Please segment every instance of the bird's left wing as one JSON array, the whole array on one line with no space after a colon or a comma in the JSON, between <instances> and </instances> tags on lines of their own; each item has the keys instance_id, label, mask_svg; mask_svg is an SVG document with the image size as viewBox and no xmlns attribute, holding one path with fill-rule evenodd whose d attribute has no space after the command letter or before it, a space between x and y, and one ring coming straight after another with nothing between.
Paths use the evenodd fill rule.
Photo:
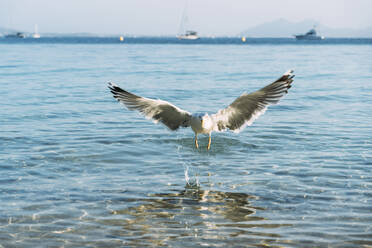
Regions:
<instances>
[{"instance_id":1,"label":"bird's left wing","mask_svg":"<svg viewBox=\"0 0 372 248\"><path fill-rule=\"evenodd\" d=\"M109 83L108 86L113 95L118 101L122 103L130 110L137 110L147 118L152 118L156 123L159 121L166 125L169 129L173 130L177 130L180 126L185 127L190 126L191 114L188 112L181 109L166 101L160 100L155 100L138 96L129 92L124 90L118 86L113 83Z\"/></svg>"},{"instance_id":2,"label":"bird's left wing","mask_svg":"<svg viewBox=\"0 0 372 248\"><path fill-rule=\"evenodd\" d=\"M292 74L293 70L289 70L278 79L265 87L259 90L249 94L244 94L239 97L226 108L219 111L211 116L214 123L214 131L224 131L227 129L237 132L241 130L247 125L249 125L262 114L266 111L267 107L272 104L276 104L287 92L291 85L294 75Z\"/></svg>"}]
</instances>

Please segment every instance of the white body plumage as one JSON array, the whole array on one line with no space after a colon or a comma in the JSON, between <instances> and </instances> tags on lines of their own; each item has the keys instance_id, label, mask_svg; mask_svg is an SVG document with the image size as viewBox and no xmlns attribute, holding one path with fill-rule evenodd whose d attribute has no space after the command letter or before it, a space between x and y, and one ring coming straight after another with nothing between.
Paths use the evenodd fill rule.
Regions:
<instances>
[{"instance_id":1,"label":"white body plumage","mask_svg":"<svg viewBox=\"0 0 372 248\"><path fill-rule=\"evenodd\" d=\"M193 114L191 117L191 127L195 134L210 134L213 130L213 122L210 116L206 113L205 115L197 114Z\"/></svg>"}]
</instances>

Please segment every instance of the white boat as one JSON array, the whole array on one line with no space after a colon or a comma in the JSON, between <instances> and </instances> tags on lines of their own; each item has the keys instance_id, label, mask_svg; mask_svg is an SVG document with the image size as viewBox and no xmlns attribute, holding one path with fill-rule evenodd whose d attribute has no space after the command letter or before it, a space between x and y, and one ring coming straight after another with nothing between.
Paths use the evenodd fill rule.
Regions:
<instances>
[{"instance_id":1,"label":"white boat","mask_svg":"<svg viewBox=\"0 0 372 248\"><path fill-rule=\"evenodd\" d=\"M314 27L307 32L308 33L302 34L294 35L297 40L320 40L324 39L324 36L321 36L317 35L317 30L316 32L315 25Z\"/></svg>"},{"instance_id":2,"label":"white boat","mask_svg":"<svg viewBox=\"0 0 372 248\"><path fill-rule=\"evenodd\" d=\"M185 5L185 6L181 20L179 29L179 33L177 36L178 39L185 40L195 40L199 39L199 37L196 31L187 29L188 28L188 24L187 7L187 1Z\"/></svg>"},{"instance_id":3,"label":"white boat","mask_svg":"<svg viewBox=\"0 0 372 248\"><path fill-rule=\"evenodd\" d=\"M37 24L35 24L34 31L34 33L32 35L33 38L40 38L40 34L38 32L38 28Z\"/></svg>"},{"instance_id":4,"label":"white boat","mask_svg":"<svg viewBox=\"0 0 372 248\"><path fill-rule=\"evenodd\" d=\"M186 40L195 40L199 39L199 38L196 31L189 30L184 33L186 34L180 34L176 37L179 39Z\"/></svg>"}]
</instances>

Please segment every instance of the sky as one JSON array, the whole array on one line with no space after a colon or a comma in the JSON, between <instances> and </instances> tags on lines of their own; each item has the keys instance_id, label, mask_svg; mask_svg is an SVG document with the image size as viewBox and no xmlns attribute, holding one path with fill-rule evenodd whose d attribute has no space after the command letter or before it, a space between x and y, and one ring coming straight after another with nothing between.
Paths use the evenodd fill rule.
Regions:
<instances>
[{"instance_id":1,"label":"sky","mask_svg":"<svg viewBox=\"0 0 372 248\"><path fill-rule=\"evenodd\" d=\"M254 26L282 18L292 22L299 22L307 19L311 19L323 25L335 28L363 28L372 26L372 0L366 0L186 0L170 0L0 0L0 27L7 27L27 32L32 32L36 23L40 33L79 33L83 32L107 35L111 34L144 35L174 35L178 33L181 19L185 6L188 19L187 29L196 29L200 35L209 36L235 35Z\"/></svg>"}]
</instances>

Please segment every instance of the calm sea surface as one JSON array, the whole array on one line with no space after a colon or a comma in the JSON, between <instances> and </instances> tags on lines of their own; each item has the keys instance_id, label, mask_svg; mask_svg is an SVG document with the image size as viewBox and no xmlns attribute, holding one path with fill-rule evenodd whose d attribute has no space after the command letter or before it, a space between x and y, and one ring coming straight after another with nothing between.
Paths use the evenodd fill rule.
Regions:
<instances>
[{"instance_id":1,"label":"calm sea surface","mask_svg":"<svg viewBox=\"0 0 372 248\"><path fill-rule=\"evenodd\" d=\"M71 42L1 42L0 47L0 247L273 247L372 247L372 44L343 43L339 44L212 44L123 44ZM141 117L138 113L126 110L113 97L106 87L109 80L139 95L166 100L190 112L215 112L226 106L242 93L259 89L277 78L288 69L295 69L296 78L289 94L241 133L213 133L211 151L204 149L209 139L201 135L199 151L194 146L194 135L190 128L172 132Z\"/></svg>"}]
</instances>

